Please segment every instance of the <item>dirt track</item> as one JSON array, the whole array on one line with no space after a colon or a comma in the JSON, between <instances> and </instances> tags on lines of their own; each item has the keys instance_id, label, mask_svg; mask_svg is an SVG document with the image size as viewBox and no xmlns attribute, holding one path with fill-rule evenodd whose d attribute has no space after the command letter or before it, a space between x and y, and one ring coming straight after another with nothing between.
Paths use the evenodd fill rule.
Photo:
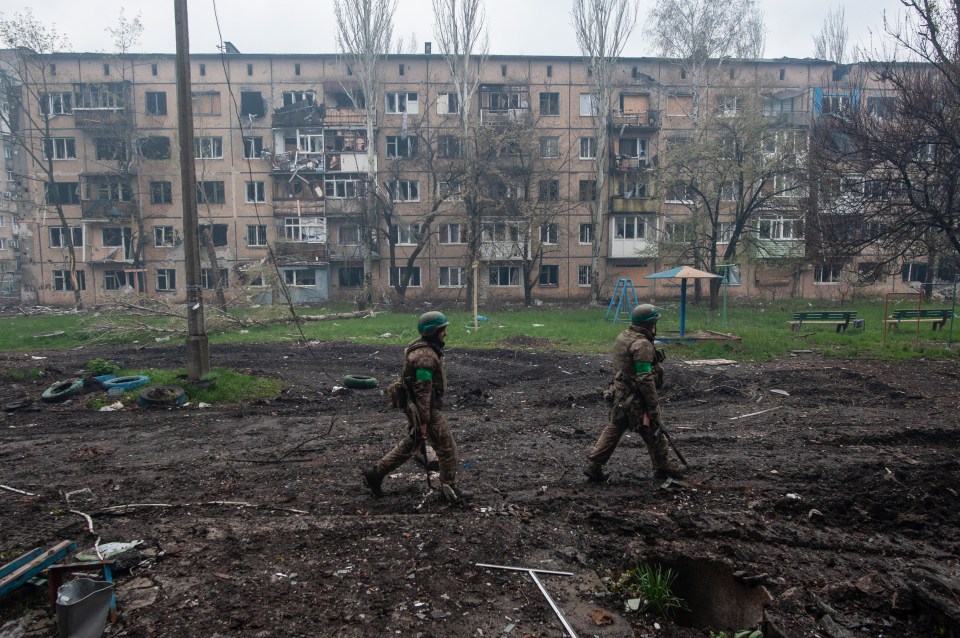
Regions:
<instances>
[{"instance_id":1,"label":"dirt track","mask_svg":"<svg viewBox=\"0 0 960 638\"><path fill-rule=\"evenodd\" d=\"M649 460L637 436L628 435L608 466L615 480L601 487L584 482L582 463L606 418L600 393L610 374L609 357L557 354L520 340L493 351L448 350L450 392L447 411L461 451L462 484L477 494L467 510L445 504L428 491L422 471L412 462L384 482L386 497L375 500L361 485L360 470L387 450L401 433L402 415L388 408L381 390L331 392L345 373L370 374L386 382L399 371L401 348L332 344L213 348L214 364L282 378L288 387L277 399L258 404L98 413L82 409L83 399L4 413L0 443L0 483L34 495L0 491L0 547L7 559L32 548L72 539L80 550L101 542L144 540L139 554L123 556L117 593L120 615L111 636L563 636L562 626L531 579L522 573L477 568L480 562L570 572L573 576L540 576L578 636L698 636L762 625L766 636L960 636L958 409L960 405L960 373L953 363L884 364L830 360L813 353L769 364L707 366L684 364L682 348L668 351L665 418L676 443L693 467L692 486L660 485L651 479ZM44 365L51 374L36 383L3 381L0 400L6 405L31 397L99 355L131 368L182 366L182 348L45 352L46 360L7 354L0 361L6 371ZM602 578L643 562L672 567L681 574L674 589L691 607L673 622L625 609L624 597L607 589ZM19 618L30 636L56 636L55 617L45 609L43 592L27 586L0 601L0 623ZM70 508L91 515L96 535L86 532L86 522Z\"/></svg>"}]
</instances>

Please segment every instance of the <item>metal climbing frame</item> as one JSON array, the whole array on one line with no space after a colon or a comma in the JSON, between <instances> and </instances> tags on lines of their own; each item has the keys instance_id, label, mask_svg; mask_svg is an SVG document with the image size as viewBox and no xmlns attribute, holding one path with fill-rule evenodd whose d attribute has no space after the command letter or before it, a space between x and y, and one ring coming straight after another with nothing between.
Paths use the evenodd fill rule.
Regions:
<instances>
[{"instance_id":1,"label":"metal climbing frame","mask_svg":"<svg viewBox=\"0 0 960 638\"><path fill-rule=\"evenodd\" d=\"M616 302L616 311L613 316L613 323L616 323L625 300L629 303L626 309L628 316L638 304L638 299L632 279L624 278L618 278L618 279L605 316L605 320L609 318Z\"/></svg>"}]
</instances>

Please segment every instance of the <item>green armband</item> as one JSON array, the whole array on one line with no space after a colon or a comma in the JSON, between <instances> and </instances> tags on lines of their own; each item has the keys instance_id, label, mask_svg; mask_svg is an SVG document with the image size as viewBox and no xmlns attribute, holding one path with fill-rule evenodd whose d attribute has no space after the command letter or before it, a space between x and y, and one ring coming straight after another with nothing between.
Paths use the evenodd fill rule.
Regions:
<instances>
[{"instance_id":1,"label":"green armband","mask_svg":"<svg viewBox=\"0 0 960 638\"><path fill-rule=\"evenodd\" d=\"M416 369L416 381L432 381L433 375L432 371L428 369Z\"/></svg>"},{"instance_id":2,"label":"green armband","mask_svg":"<svg viewBox=\"0 0 960 638\"><path fill-rule=\"evenodd\" d=\"M635 370L637 374L643 374L652 372L652 363L648 362L635 362Z\"/></svg>"}]
</instances>

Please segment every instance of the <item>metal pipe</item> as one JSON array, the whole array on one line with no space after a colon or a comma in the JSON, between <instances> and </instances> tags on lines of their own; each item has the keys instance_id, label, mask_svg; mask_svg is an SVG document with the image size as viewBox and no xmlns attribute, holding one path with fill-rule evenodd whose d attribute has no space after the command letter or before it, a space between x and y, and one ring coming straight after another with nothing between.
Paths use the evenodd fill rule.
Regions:
<instances>
[{"instance_id":1,"label":"metal pipe","mask_svg":"<svg viewBox=\"0 0 960 638\"><path fill-rule=\"evenodd\" d=\"M536 572L545 574L569 576L574 576L575 574L567 572L544 570L530 568L505 566L479 563L476 563L475 566L479 567L528 572Z\"/></svg>"},{"instance_id":2,"label":"metal pipe","mask_svg":"<svg viewBox=\"0 0 960 638\"><path fill-rule=\"evenodd\" d=\"M578 638L576 633L564 617L561 611L536 575L535 570L528 570L529 574L536 584L548 602L565 629L569 634L571 638Z\"/></svg>"},{"instance_id":3,"label":"metal pipe","mask_svg":"<svg viewBox=\"0 0 960 638\"><path fill-rule=\"evenodd\" d=\"M563 615L561 611L547 591L545 587L537 577L536 573L550 574L555 575L573 576L573 573L547 570L540 570L532 568L518 567L476 563L475 566L480 567L525 572L529 574L541 592L548 602L550 606L571 638L578 638L575 632Z\"/></svg>"}]
</instances>

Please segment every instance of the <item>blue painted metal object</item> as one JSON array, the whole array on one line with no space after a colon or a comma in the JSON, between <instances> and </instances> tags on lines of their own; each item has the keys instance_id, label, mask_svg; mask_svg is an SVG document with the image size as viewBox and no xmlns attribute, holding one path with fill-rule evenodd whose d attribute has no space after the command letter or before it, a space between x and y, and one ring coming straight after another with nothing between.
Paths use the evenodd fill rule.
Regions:
<instances>
[{"instance_id":1,"label":"blue painted metal object","mask_svg":"<svg viewBox=\"0 0 960 638\"><path fill-rule=\"evenodd\" d=\"M622 278L618 279L605 316L605 320L609 318L616 302L616 311L613 316L613 322L615 324L622 309L629 315L638 303L637 296L632 279ZM628 303L627 308L623 309L624 300Z\"/></svg>"},{"instance_id":2,"label":"blue painted metal object","mask_svg":"<svg viewBox=\"0 0 960 638\"><path fill-rule=\"evenodd\" d=\"M70 541L63 541L48 550L37 548L0 567L0 597L4 596L21 586L63 558L69 553L75 550L75 544Z\"/></svg>"}]
</instances>

